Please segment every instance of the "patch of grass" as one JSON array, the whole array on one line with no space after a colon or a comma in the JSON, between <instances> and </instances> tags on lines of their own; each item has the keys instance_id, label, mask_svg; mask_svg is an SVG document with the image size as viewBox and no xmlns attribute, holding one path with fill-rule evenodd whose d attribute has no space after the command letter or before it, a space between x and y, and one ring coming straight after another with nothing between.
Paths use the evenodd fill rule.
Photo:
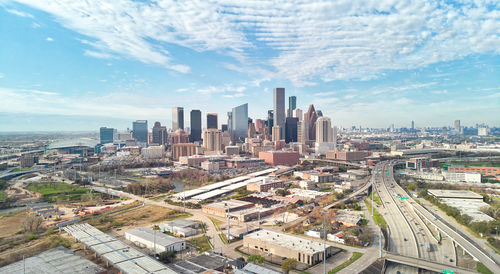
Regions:
<instances>
[{"instance_id":1,"label":"patch of grass","mask_svg":"<svg viewBox=\"0 0 500 274\"><path fill-rule=\"evenodd\" d=\"M494 273L490 270L483 264L479 262L477 264L477 270L479 273L488 274L492 274Z\"/></svg>"},{"instance_id":2,"label":"patch of grass","mask_svg":"<svg viewBox=\"0 0 500 274\"><path fill-rule=\"evenodd\" d=\"M351 264L361 257L364 254L357 252L353 252L353 254L350 259L338 266L328 272L328 274L333 274L338 272Z\"/></svg>"},{"instance_id":3,"label":"patch of grass","mask_svg":"<svg viewBox=\"0 0 500 274\"><path fill-rule=\"evenodd\" d=\"M189 241L192 245L196 246L197 250L197 251L201 253L209 250L212 249L209 239L207 236L203 235L203 236L196 237L189 240Z\"/></svg>"},{"instance_id":4,"label":"patch of grass","mask_svg":"<svg viewBox=\"0 0 500 274\"><path fill-rule=\"evenodd\" d=\"M220 230L219 226L222 224L223 224L223 222L219 220L209 217L209 218L214 225L217 231L221 231Z\"/></svg>"},{"instance_id":5,"label":"patch of grass","mask_svg":"<svg viewBox=\"0 0 500 274\"><path fill-rule=\"evenodd\" d=\"M218 234L219 236L219 237L224 244L228 244L228 240L226 235L222 233Z\"/></svg>"},{"instance_id":6,"label":"patch of grass","mask_svg":"<svg viewBox=\"0 0 500 274\"><path fill-rule=\"evenodd\" d=\"M150 198L150 200L154 200L155 201L163 199L167 197L168 196L166 193L165 195L155 196L157 197Z\"/></svg>"},{"instance_id":7,"label":"patch of grass","mask_svg":"<svg viewBox=\"0 0 500 274\"><path fill-rule=\"evenodd\" d=\"M14 172L27 171L32 169L29 167L25 167L21 168L15 168L10 172Z\"/></svg>"},{"instance_id":8,"label":"patch of grass","mask_svg":"<svg viewBox=\"0 0 500 274\"><path fill-rule=\"evenodd\" d=\"M379 196L377 192L374 192L373 195L373 199L376 204L381 205L383 204L381 202ZM371 197L372 193L371 191L367 196L370 201L371 201Z\"/></svg>"},{"instance_id":9,"label":"patch of grass","mask_svg":"<svg viewBox=\"0 0 500 274\"><path fill-rule=\"evenodd\" d=\"M0 201L4 201L7 197L7 195L4 191L0 191Z\"/></svg>"},{"instance_id":10,"label":"patch of grass","mask_svg":"<svg viewBox=\"0 0 500 274\"><path fill-rule=\"evenodd\" d=\"M28 185L27 189L42 194L44 201L49 202L55 202L59 199L63 200L76 201L81 201L81 195L87 193L88 189L73 185L61 182L39 182L37 183L32 183Z\"/></svg>"},{"instance_id":11,"label":"patch of grass","mask_svg":"<svg viewBox=\"0 0 500 274\"><path fill-rule=\"evenodd\" d=\"M381 214L375 209L374 210L374 216L372 217L374 221L376 224L385 228L386 228L386 224L385 220ZM368 209L368 211L370 211L372 210L371 206L371 202L369 202L366 200L365 199L365 203Z\"/></svg>"},{"instance_id":12,"label":"patch of grass","mask_svg":"<svg viewBox=\"0 0 500 274\"><path fill-rule=\"evenodd\" d=\"M334 190L331 188L327 189L323 189L319 191L321 192L331 192Z\"/></svg>"},{"instance_id":13,"label":"patch of grass","mask_svg":"<svg viewBox=\"0 0 500 274\"><path fill-rule=\"evenodd\" d=\"M486 162L479 162L473 161L475 162L459 161L452 161L452 164L455 165L473 166L476 167L500 167L500 163Z\"/></svg>"},{"instance_id":14,"label":"patch of grass","mask_svg":"<svg viewBox=\"0 0 500 274\"><path fill-rule=\"evenodd\" d=\"M69 239L61 237L62 236L53 236L50 240L49 248L54 248L59 246L63 246L67 248L71 247L72 242Z\"/></svg>"}]
</instances>

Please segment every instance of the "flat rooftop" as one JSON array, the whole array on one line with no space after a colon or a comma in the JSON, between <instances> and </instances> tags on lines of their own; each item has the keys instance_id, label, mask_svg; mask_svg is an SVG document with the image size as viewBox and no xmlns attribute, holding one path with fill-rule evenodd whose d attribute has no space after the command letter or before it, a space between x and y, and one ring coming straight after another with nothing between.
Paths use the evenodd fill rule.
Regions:
<instances>
[{"instance_id":1,"label":"flat rooftop","mask_svg":"<svg viewBox=\"0 0 500 274\"><path fill-rule=\"evenodd\" d=\"M244 201L236 200L227 200L225 201L217 202L205 205L213 208L223 209L227 209L229 207L230 212L231 210L231 209L243 206L248 206L253 205L252 203Z\"/></svg>"},{"instance_id":2,"label":"flat rooftop","mask_svg":"<svg viewBox=\"0 0 500 274\"><path fill-rule=\"evenodd\" d=\"M137 228L129 230L125 232L126 234L133 235L140 238L150 242L154 242L155 234L156 234L156 244L160 246L169 246L176 243L184 242L185 241L181 239L173 236L168 235L158 231L155 233L153 229L145 227L139 227L141 228Z\"/></svg>"},{"instance_id":3,"label":"flat rooftop","mask_svg":"<svg viewBox=\"0 0 500 274\"><path fill-rule=\"evenodd\" d=\"M82 257L63 247L57 247L34 256L23 260L14 263L0 268L0 273L22 273L25 266L25 273L41 274L45 274L86 273L84 274L99 273L105 271L105 269L94 263Z\"/></svg>"},{"instance_id":4,"label":"flat rooftop","mask_svg":"<svg viewBox=\"0 0 500 274\"><path fill-rule=\"evenodd\" d=\"M291 235L276 232L267 230L259 230L261 231L253 232L243 237L245 238L249 238L281 246L282 247L297 251L302 252L312 253L323 252L325 247L324 247L322 242L319 242ZM327 244L326 247L332 247Z\"/></svg>"},{"instance_id":5,"label":"flat rooftop","mask_svg":"<svg viewBox=\"0 0 500 274\"><path fill-rule=\"evenodd\" d=\"M483 196L474 192L466 190L445 190L433 189L429 189L428 192L429 194L438 198L448 198L469 199L483 199Z\"/></svg>"}]
</instances>

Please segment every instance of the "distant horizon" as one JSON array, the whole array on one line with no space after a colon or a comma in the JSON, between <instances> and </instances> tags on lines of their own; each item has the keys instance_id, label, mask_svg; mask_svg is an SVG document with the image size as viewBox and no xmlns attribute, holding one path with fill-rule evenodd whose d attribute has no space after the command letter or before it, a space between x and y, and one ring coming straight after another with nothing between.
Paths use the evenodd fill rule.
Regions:
<instances>
[{"instance_id":1,"label":"distant horizon","mask_svg":"<svg viewBox=\"0 0 500 274\"><path fill-rule=\"evenodd\" d=\"M362 4L312 1L277 5L264 1L259 4L206 2L195 5L184 1L171 3L140 1L108 2L105 9L91 2L53 2L44 0L7 0L0 3L1 42L0 61L0 131L89 130L102 126L127 129L134 120L145 119L170 125L172 107L183 106L187 115L191 109L202 109L204 124L207 111L219 114L219 126L227 120L227 113L233 106L249 103L249 117L264 119L273 105L272 89L284 86L286 103L289 96L297 96L297 107L305 112L311 103L337 126L353 125L374 128L409 125L412 119L419 126L440 127L450 125L458 119L465 125L485 124L500 127L500 38L496 27L500 22L496 13L500 8L498 3L475 3L420 1L405 0L389 3L372 0Z\"/></svg>"}]
</instances>

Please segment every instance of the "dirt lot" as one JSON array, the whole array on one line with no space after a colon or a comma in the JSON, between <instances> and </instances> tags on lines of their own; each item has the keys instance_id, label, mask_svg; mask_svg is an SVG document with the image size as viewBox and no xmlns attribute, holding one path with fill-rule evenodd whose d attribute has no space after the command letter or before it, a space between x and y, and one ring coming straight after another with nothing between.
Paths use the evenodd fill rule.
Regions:
<instances>
[{"instance_id":1,"label":"dirt lot","mask_svg":"<svg viewBox=\"0 0 500 274\"><path fill-rule=\"evenodd\" d=\"M1 216L0 217L0 238L6 238L11 236L16 234L15 233L21 228L21 225L23 221L28 214L27 211L21 211L13 213L12 213Z\"/></svg>"}]
</instances>

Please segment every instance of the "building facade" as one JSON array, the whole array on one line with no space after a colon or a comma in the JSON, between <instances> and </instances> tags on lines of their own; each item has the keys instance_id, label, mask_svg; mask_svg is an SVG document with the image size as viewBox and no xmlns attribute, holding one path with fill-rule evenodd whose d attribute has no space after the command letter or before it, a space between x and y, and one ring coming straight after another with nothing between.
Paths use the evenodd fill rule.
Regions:
<instances>
[{"instance_id":1,"label":"building facade","mask_svg":"<svg viewBox=\"0 0 500 274\"><path fill-rule=\"evenodd\" d=\"M288 143L293 142L297 142L298 140L298 118L288 117L286 118L285 129L285 142Z\"/></svg>"},{"instance_id":2,"label":"building facade","mask_svg":"<svg viewBox=\"0 0 500 274\"><path fill-rule=\"evenodd\" d=\"M206 130L203 132L203 146L206 152L221 152L222 150L222 132L219 130L215 128L211 128Z\"/></svg>"},{"instance_id":3,"label":"building facade","mask_svg":"<svg viewBox=\"0 0 500 274\"><path fill-rule=\"evenodd\" d=\"M207 113L207 124L206 128L209 129L217 129L218 127L218 114L216 113Z\"/></svg>"},{"instance_id":4,"label":"building facade","mask_svg":"<svg viewBox=\"0 0 500 274\"><path fill-rule=\"evenodd\" d=\"M152 129L152 144L159 145L165 145L167 141L167 130L165 126L161 126L161 123L159 122L155 122L154 126Z\"/></svg>"},{"instance_id":5,"label":"building facade","mask_svg":"<svg viewBox=\"0 0 500 274\"><path fill-rule=\"evenodd\" d=\"M182 107L175 107L173 108L172 109L172 130L175 131L179 129L182 130L184 130L184 108Z\"/></svg>"},{"instance_id":6,"label":"building facade","mask_svg":"<svg viewBox=\"0 0 500 274\"><path fill-rule=\"evenodd\" d=\"M232 123L230 131L232 139L234 143L243 142L246 137L247 137L248 133L248 104L243 104L232 109L231 122Z\"/></svg>"},{"instance_id":7,"label":"building facade","mask_svg":"<svg viewBox=\"0 0 500 274\"><path fill-rule=\"evenodd\" d=\"M295 165L299 163L299 154L298 152L290 151L263 151L259 152L259 159L264 159L265 163L271 165L275 166L276 165Z\"/></svg>"},{"instance_id":8,"label":"building facade","mask_svg":"<svg viewBox=\"0 0 500 274\"><path fill-rule=\"evenodd\" d=\"M297 100L296 96L290 96L289 99L289 104L288 113L287 117L293 117L293 113L296 108L296 100Z\"/></svg>"},{"instance_id":9,"label":"building facade","mask_svg":"<svg viewBox=\"0 0 500 274\"><path fill-rule=\"evenodd\" d=\"M274 90L273 103L274 107L273 108L274 113L273 114L274 126L279 126L280 128L280 140L285 138L284 134L285 122L285 89L283 88L275 88Z\"/></svg>"},{"instance_id":10,"label":"building facade","mask_svg":"<svg viewBox=\"0 0 500 274\"><path fill-rule=\"evenodd\" d=\"M133 133L132 135L134 139L138 142L145 144L147 144L148 140L148 125L147 120L138 120L134 122L133 123Z\"/></svg>"},{"instance_id":11,"label":"building facade","mask_svg":"<svg viewBox=\"0 0 500 274\"><path fill-rule=\"evenodd\" d=\"M100 130L100 144L113 143L114 139L113 137L114 135L115 129L113 128L101 127Z\"/></svg>"},{"instance_id":12,"label":"building facade","mask_svg":"<svg viewBox=\"0 0 500 274\"><path fill-rule=\"evenodd\" d=\"M201 111L199 110L191 110L190 115L190 124L191 130L190 137L190 141L194 142L199 141L201 141L202 127L201 115Z\"/></svg>"}]
</instances>

